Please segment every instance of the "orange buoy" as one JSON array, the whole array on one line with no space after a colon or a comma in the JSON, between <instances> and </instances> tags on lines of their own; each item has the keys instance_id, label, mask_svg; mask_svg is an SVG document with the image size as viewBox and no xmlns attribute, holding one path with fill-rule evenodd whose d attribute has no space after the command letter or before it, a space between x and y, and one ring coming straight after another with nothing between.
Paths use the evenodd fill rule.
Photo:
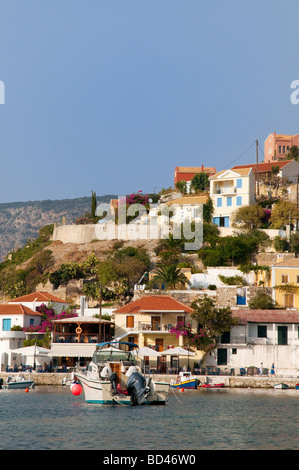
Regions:
<instances>
[{"instance_id":1,"label":"orange buoy","mask_svg":"<svg viewBox=\"0 0 299 470\"><path fill-rule=\"evenodd\" d=\"M184 388L179 389L183 392L184 392Z\"/></svg>"},{"instance_id":2,"label":"orange buoy","mask_svg":"<svg viewBox=\"0 0 299 470\"><path fill-rule=\"evenodd\" d=\"M26 387L25 392L28 393L29 391L28 387L27 389Z\"/></svg>"}]
</instances>

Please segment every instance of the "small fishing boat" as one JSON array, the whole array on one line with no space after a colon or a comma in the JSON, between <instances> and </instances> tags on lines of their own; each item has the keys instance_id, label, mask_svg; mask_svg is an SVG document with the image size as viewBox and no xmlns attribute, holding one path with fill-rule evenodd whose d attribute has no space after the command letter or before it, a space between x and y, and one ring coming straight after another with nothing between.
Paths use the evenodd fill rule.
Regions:
<instances>
[{"instance_id":1,"label":"small fishing boat","mask_svg":"<svg viewBox=\"0 0 299 470\"><path fill-rule=\"evenodd\" d=\"M164 405L168 401L169 383L160 381L155 381L150 377L143 376L137 366L136 358L132 353L132 348L138 348L138 345L132 343L111 341L97 344L92 360L89 364L87 370L76 368L73 374L72 384L70 386L71 392L75 395L79 395L83 390L86 403L133 405ZM118 349L116 346L124 348L130 350Z\"/></svg>"},{"instance_id":2,"label":"small fishing boat","mask_svg":"<svg viewBox=\"0 0 299 470\"><path fill-rule=\"evenodd\" d=\"M225 384L223 383L215 383L217 384L211 383L205 383L207 384L202 384L201 383L200 388L212 389L217 388L221 388L225 387Z\"/></svg>"},{"instance_id":3,"label":"small fishing boat","mask_svg":"<svg viewBox=\"0 0 299 470\"><path fill-rule=\"evenodd\" d=\"M283 383L279 383L274 385L274 389L289 389L289 386L287 384Z\"/></svg>"},{"instance_id":4,"label":"small fishing boat","mask_svg":"<svg viewBox=\"0 0 299 470\"><path fill-rule=\"evenodd\" d=\"M295 386L295 389L298 390L299 390L299 384L298 382Z\"/></svg>"},{"instance_id":5,"label":"small fishing boat","mask_svg":"<svg viewBox=\"0 0 299 470\"><path fill-rule=\"evenodd\" d=\"M200 385L200 381L197 376L193 376L192 377L191 372L186 372L184 371L179 373L179 375L176 380L172 380L170 383L171 388L184 389L197 389Z\"/></svg>"},{"instance_id":6,"label":"small fishing boat","mask_svg":"<svg viewBox=\"0 0 299 470\"><path fill-rule=\"evenodd\" d=\"M34 381L30 379L26 379L24 375L20 374L15 375L7 377L4 387L4 388L11 389L25 389L34 388L35 386Z\"/></svg>"}]
</instances>

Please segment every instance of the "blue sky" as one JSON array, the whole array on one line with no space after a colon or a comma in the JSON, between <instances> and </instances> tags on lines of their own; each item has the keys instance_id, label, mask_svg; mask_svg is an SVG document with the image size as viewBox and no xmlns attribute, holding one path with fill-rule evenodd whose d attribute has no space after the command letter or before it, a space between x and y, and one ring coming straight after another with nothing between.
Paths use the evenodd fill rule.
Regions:
<instances>
[{"instance_id":1,"label":"blue sky","mask_svg":"<svg viewBox=\"0 0 299 470\"><path fill-rule=\"evenodd\" d=\"M207 1L193 0L0 0L0 79L5 85L5 104L0 104L0 151L1 171L0 202L71 198L89 196L93 190L98 194L125 194L138 191L153 192L173 185L174 166L214 166L219 170L238 164L255 162L255 139L259 140L261 161L264 141L270 132L299 133L299 105L293 105L290 100L292 80L299 80L298 30L299 4L296 0Z\"/></svg>"}]
</instances>

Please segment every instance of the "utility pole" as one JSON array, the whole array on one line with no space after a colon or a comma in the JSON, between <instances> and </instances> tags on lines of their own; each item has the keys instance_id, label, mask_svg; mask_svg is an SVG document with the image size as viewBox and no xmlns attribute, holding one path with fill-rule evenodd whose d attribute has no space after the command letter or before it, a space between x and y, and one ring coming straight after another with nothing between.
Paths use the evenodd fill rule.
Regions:
<instances>
[{"instance_id":1,"label":"utility pole","mask_svg":"<svg viewBox=\"0 0 299 470\"><path fill-rule=\"evenodd\" d=\"M257 195L259 195L259 177L258 160L258 141L256 138L256 177L257 191Z\"/></svg>"}]
</instances>

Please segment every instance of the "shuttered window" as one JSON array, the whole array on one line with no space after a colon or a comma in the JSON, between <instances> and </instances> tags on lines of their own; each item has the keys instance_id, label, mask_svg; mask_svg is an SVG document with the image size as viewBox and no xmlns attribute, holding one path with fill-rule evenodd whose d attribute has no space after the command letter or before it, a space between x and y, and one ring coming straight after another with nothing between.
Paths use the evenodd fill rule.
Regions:
<instances>
[{"instance_id":1,"label":"shuttered window","mask_svg":"<svg viewBox=\"0 0 299 470\"><path fill-rule=\"evenodd\" d=\"M129 328L134 328L134 316L127 316L126 319L126 327Z\"/></svg>"}]
</instances>

